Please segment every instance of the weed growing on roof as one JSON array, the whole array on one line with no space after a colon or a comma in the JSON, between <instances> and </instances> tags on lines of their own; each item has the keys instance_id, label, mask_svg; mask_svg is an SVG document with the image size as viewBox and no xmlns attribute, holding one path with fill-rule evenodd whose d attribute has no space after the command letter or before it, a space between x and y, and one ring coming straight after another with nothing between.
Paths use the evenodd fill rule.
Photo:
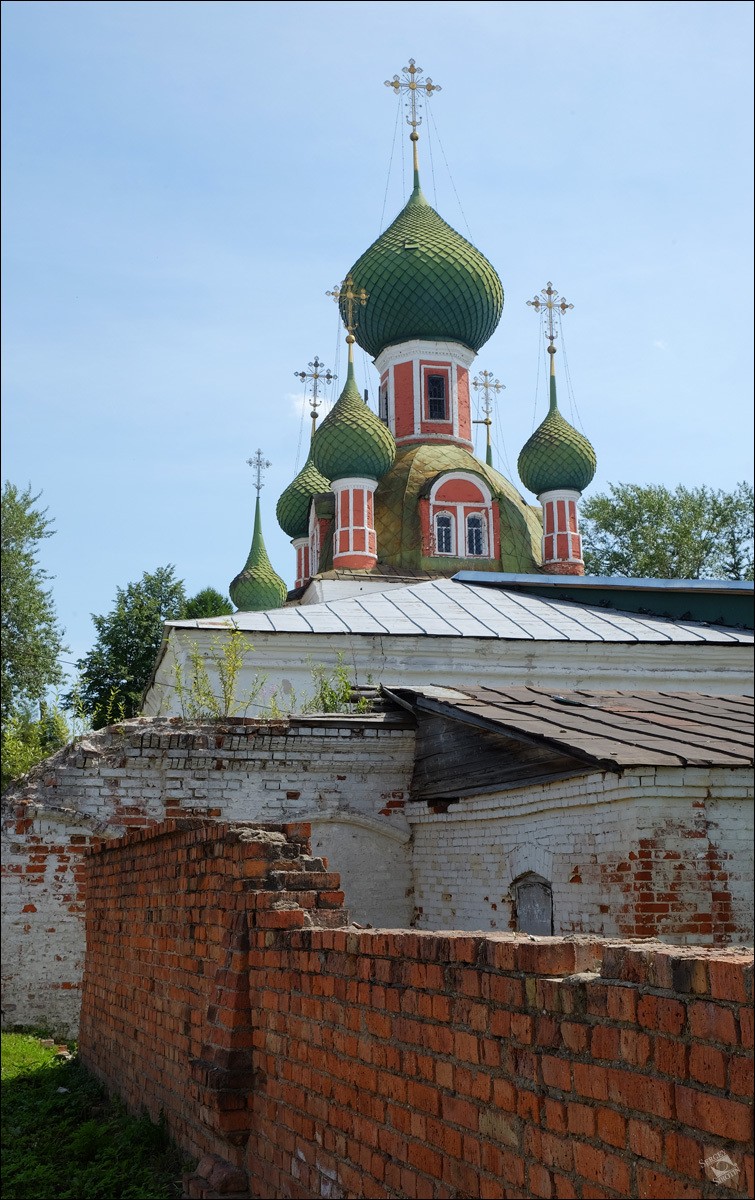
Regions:
<instances>
[{"instance_id":1,"label":"weed growing on roof","mask_svg":"<svg viewBox=\"0 0 755 1200\"><path fill-rule=\"evenodd\" d=\"M60 1057L67 1048L29 1034L2 1034L2 1096L3 1196L12 1200L163 1200L181 1196L181 1172L190 1168L170 1142L163 1123L154 1124L146 1117L129 1117L120 1101L109 1099L101 1086L75 1058Z\"/></svg>"}]
</instances>

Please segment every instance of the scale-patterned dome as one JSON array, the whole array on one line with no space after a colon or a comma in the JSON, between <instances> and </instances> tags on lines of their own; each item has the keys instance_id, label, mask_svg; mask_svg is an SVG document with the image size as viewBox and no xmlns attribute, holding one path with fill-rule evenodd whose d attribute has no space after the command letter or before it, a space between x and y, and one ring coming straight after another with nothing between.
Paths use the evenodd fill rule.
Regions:
<instances>
[{"instance_id":1,"label":"scale-patterned dome","mask_svg":"<svg viewBox=\"0 0 755 1200\"><path fill-rule=\"evenodd\" d=\"M359 310L359 324L355 331L357 343L374 358L388 345L416 338L460 342L476 352L490 337L500 321L503 305L503 287L495 270L482 253L446 223L428 203L417 184L405 208L383 234L365 251L349 272L356 287L365 289L369 297L366 306ZM346 301L341 301L342 317L347 321Z\"/></svg>"},{"instance_id":2,"label":"scale-patterned dome","mask_svg":"<svg viewBox=\"0 0 755 1200\"><path fill-rule=\"evenodd\" d=\"M389 470L395 458L396 448L393 435L366 404L359 391L354 377L353 363L349 362L346 384L336 404L316 431L312 441L312 456L316 469L332 481L352 476L379 479Z\"/></svg>"},{"instance_id":3,"label":"scale-patterned dome","mask_svg":"<svg viewBox=\"0 0 755 1200\"><path fill-rule=\"evenodd\" d=\"M229 588L231 599L239 611L264 611L281 607L287 598L287 585L274 570L268 557L262 533L260 514L260 502L258 497L256 502L254 528L252 544L248 558L244 568L232 581Z\"/></svg>"},{"instance_id":4,"label":"scale-patterned dome","mask_svg":"<svg viewBox=\"0 0 755 1200\"><path fill-rule=\"evenodd\" d=\"M572 489L582 493L593 479L597 464L595 452L590 442L564 419L557 407L555 381L552 375L550 409L544 420L531 436L520 453L518 460L519 475L525 487L539 496L544 492L560 489Z\"/></svg>"},{"instance_id":5,"label":"scale-patterned dome","mask_svg":"<svg viewBox=\"0 0 755 1200\"><path fill-rule=\"evenodd\" d=\"M278 523L286 534L293 539L307 536L309 531L309 508L312 497L316 494L330 490L330 482L317 469L312 459L311 452L303 468L280 496L276 509Z\"/></svg>"}]
</instances>

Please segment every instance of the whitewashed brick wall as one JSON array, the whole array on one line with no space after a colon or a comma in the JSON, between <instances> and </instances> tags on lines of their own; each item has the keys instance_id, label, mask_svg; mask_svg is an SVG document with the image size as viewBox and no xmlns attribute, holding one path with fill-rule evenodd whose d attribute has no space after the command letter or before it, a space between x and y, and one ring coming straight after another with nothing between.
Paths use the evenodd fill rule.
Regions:
<instances>
[{"instance_id":1,"label":"whitewashed brick wall","mask_svg":"<svg viewBox=\"0 0 755 1200\"><path fill-rule=\"evenodd\" d=\"M311 820L313 853L326 856L340 876L351 918L362 925L408 926L412 913L409 833L404 813L413 761L414 733L375 716L313 721L238 724L225 733L215 727L180 727L167 721L139 719L88 736L40 765L3 799L3 1020L5 1024L51 1024L58 1032L73 1033L77 1027L84 949L82 852L92 835L113 836L172 817L205 816L217 819L269 822Z\"/></svg>"},{"instance_id":2,"label":"whitewashed brick wall","mask_svg":"<svg viewBox=\"0 0 755 1200\"><path fill-rule=\"evenodd\" d=\"M656 936L673 943L752 942L753 933L753 814L751 773L741 770L657 769L631 770L622 775L595 773L576 779L463 799L441 812L424 803L410 805L408 812L413 835L413 868L417 927L428 929L505 930L512 927L512 881L531 871L553 884L554 933L593 933L611 936Z\"/></svg>"}]
</instances>

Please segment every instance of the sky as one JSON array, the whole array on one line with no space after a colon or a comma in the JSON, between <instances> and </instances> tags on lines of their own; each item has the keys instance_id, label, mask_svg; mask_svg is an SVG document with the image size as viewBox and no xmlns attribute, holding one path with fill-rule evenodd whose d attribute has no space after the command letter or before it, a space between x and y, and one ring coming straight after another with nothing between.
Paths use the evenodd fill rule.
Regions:
<instances>
[{"instance_id":1,"label":"sky","mask_svg":"<svg viewBox=\"0 0 755 1200\"><path fill-rule=\"evenodd\" d=\"M259 447L271 462L262 495L265 540L274 567L293 586L295 553L274 519L277 498L302 464L309 434L296 377L316 356L345 380L345 346L330 291L403 205L410 185L410 146L398 99L383 84L413 59L442 89L427 103L419 143L424 192L443 217L484 252L502 277L506 298L502 322L475 362L506 384L495 405L495 464L515 483L517 453L547 409L542 332L528 301L550 280L574 308L564 319L558 362L562 410L593 442L599 462L591 495L619 482L731 488L752 476L752 5L742 2L417 3L98 2L8 0L3 10L3 479L39 492L57 531L40 550L69 647L68 662L88 652L95 638L90 614L110 611L118 588L170 562L191 594L208 585L225 592L250 550L255 492L247 460ZM356 375L375 405L378 377L360 350Z\"/></svg>"}]
</instances>

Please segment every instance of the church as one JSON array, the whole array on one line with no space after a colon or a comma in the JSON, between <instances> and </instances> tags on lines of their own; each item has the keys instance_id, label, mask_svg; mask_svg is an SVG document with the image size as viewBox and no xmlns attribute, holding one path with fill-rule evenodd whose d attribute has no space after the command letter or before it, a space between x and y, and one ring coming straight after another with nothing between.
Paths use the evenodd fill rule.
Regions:
<instances>
[{"instance_id":1,"label":"church","mask_svg":"<svg viewBox=\"0 0 755 1200\"><path fill-rule=\"evenodd\" d=\"M264 545L261 494L265 458L256 454L256 507L250 553L230 586L234 616L168 622L139 718L79 738L11 787L3 806L5 1019L45 1021L75 1031L84 951L82 855L90 842L180 818L308 824L313 848L338 874L352 920L374 926L635 937L707 944L752 941L752 584L727 581L596 578L584 575L578 505L597 468L594 447L559 411L556 364L560 321L572 307L549 282L528 302L542 324L550 362L549 409L518 455L518 471L531 502L493 466L490 437L492 397L501 385L472 364L503 316L503 287L494 266L431 207L421 190L418 146L421 105L438 89L412 61L387 84L407 101L415 183L409 200L390 226L353 263L334 292L349 346L346 382L334 406L318 425L318 383L328 376L317 358L311 366L313 427L306 463L277 500L276 517L292 544L291 588L274 570ZM354 345L370 356L379 374L378 412L373 412L354 380ZM474 454L472 392L480 392L488 445L483 460ZM223 699L223 711L185 705L193 680ZM318 708L318 684L345 681L338 704Z\"/></svg>"}]
</instances>

